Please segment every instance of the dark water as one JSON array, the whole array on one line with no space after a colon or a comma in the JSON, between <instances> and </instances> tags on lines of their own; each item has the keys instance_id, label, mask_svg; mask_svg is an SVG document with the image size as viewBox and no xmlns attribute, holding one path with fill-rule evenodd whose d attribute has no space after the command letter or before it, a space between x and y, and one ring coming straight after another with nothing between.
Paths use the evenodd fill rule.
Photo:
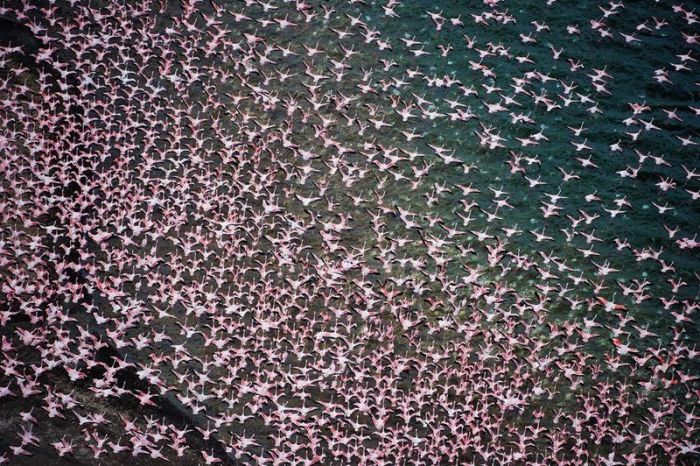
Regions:
<instances>
[{"instance_id":1,"label":"dark water","mask_svg":"<svg viewBox=\"0 0 700 466\"><path fill-rule=\"evenodd\" d=\"M5 13L17 31L2 43L25 44L25 55L7 49L2 67L2 213L1 246L3 365L0 384L13 394L1 397L0 454L12 464L152 464L159 451L174 464L203 464L208 455L233 464L492 464L696 464L697 345L698 256L698 143L697 22L691 6L666 2L512 2L296 3L279 1L206 3L58 3L55 12L9 4ZM38 445L26 445L30 457L12 453L30 423L19 416L33 407ZM44 28L49 43L40 48L17 24ZM79 404L58 400L64 419L48 415L56 393L73 393ZM94 452L100 438L129 446L125 452ZM182 456L176 456L171 434L187 425ZM75 451L60 459L53 444L65 436ZM77 422L81 417L103 412L108 422ZM153 406L140 406L138 394L155 393ZM108 374L119 358L136 365ZM139 373L146 365L157 371L156 382ZM36 382L37 393L22 396L20 387ZM132 448L140 437L149 439L144 450ZM407 122L399 114L406 106L413 113ZM348 410L336 416L329 402ZM240 448L241 436L256 443ZM73 381L67 368L84 374Z\"/></svg>"}]
</instances>

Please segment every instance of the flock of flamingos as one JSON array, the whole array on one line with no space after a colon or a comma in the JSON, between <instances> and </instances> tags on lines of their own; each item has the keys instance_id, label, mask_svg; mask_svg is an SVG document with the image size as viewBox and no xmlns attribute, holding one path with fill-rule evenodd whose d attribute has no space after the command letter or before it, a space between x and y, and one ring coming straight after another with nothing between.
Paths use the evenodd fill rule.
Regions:
<instances>
[{"instance_id":1,"label":"flock of flamingos","mask_svg":"<svg viewBox=\"0 0 700 466\"><path fill-rule=\"evenodd\" d=\"M0 44L0 463L14 464L487 465L692 465L700 463L699 302L700 153L699 22L691 2L485 0L478 2L259 0L110 1L3 0L0 15L16 35Z\"/></svg>"}]
</instances>

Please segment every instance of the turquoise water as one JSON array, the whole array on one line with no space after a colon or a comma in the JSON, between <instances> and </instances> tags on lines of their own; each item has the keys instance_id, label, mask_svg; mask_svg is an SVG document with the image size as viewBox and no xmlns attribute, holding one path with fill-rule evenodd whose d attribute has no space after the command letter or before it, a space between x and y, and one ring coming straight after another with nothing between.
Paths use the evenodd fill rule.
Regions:
<instances>
[{"instance_id":1,"label":"turquoise water","mask_svg":"<svg viewBox=\"0 0 700 466\"><path fill-rule=\"evenodd\" d=\"M696 464L694 407L697 403L697 271L698 181L697 24L691 7L664 1L616 6L602 2L409 2L401 3L293 2L168 3L60 4L54 14L10 5L5 15L20 25L44 27L52 45L5 53L2 96L6 100L2 181L3 337L13 344L1 354L4 367L18 367L0 378L13 395L2 396L1 453L13 464L63 464L56 441L74 442L66 461L157 464L160 453L176 465L217 461L256 464ZM34 407L38 445L24 445L32 457L14 453L22 431L33 424L19 415ZM35 380L38 393L23 396L20 388ZM102 412L109 422L78 421ZM128 445L117 452L97 438ZM79 404L67 401L54 393L73 393ZM136 365L110 371L120 359ZM55 404L65 420L46 409Z\"/></svg>"}]
</instances>

